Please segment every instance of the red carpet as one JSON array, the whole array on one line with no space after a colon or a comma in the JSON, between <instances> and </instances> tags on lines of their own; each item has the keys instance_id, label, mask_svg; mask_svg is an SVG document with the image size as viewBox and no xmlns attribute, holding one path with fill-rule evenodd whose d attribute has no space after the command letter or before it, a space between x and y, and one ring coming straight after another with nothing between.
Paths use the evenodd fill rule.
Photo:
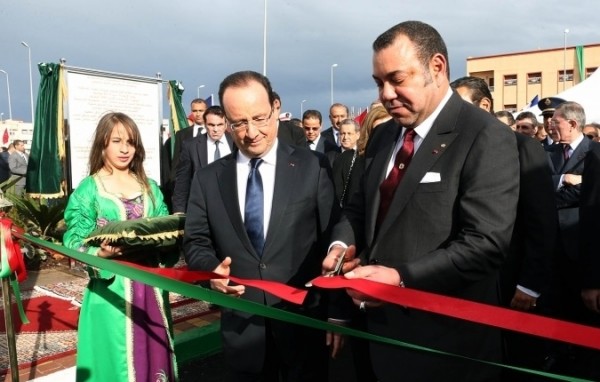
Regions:
<instances>
[{"instance_id":1,"label":"red carpet","mask_svg":"<svg viewBox=\"0 0 600 382\"><path fill-rule=\"evenodd\" d=\"M12 314L15 331L19 333L50 332L55 331L76 330L79 313L79 308L75 306L68 301L48 296L42 296L23 300L23 303L26 315L30 323L26 324L21 323L16 305L13 299ZM4 318L0 322L0 332L6 332ZM0 309L2 312L2 317L4 317L4 310Z\"/></svg>"}]
</instances>

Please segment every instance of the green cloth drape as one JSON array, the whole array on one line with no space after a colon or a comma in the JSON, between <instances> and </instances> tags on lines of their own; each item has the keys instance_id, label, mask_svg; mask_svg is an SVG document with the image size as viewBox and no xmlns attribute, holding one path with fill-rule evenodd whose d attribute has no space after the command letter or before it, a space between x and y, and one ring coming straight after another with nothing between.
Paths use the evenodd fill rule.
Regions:
<instances>
[{"instance_id":1,"label":"green cloth drape","mask_svg":"<svg viewBox=\"0 0 600 382\"><path fill-rule=\"evenodd\" d=\"M64 141L62 136L63 122L63 105L62 68L60 64L48 63L39 63L38 67L41 77L36 106L34 128L26 178L26 191L31 197L42 198L58 198L65 195L62 187L63 173L62 160L64 156Z\"/></svg>"},{"instance_id":2,"label":"green cloth drape","mask_svg":"<svg viewBox=\"0 0 600 382\"><path fill-rule=\"evenodd\" d=\"M578 69L580 82L586 79L585 67L584 58L584 47L582 46L576 46L576 50L577 66Z\"/></svg>"},{"instance_id":3,"label":"green cloth drape","mask_svg":"<svg viewBox=\"0 0 600 382\"><path fill-rule=\"evenodd\" d=\"M168 98L170 110L170 116L171 156L173 155L175 142L175 133L181 129L188 127L187 117L182 102L182 97L184 90L184 88L180 81L171 80L169 81L168 94Z\"/></svg>"}]
</instances>

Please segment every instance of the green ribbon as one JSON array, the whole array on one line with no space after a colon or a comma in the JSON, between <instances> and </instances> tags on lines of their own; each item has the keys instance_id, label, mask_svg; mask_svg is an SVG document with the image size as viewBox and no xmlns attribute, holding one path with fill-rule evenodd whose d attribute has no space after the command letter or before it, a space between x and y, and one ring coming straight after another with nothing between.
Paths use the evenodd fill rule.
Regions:
<instances>
[{"instance_id":1,"label":"green ribbon","mask_svg":"<svg viewBox=\"0 0 600 382\"><path fill-rule=\"evenodd\" d=\"M482 360L445 352L384 337L375 335L347 327L334 324L249 301L229 296L212 290L176 280L171 279L125 265L119 262L79 252L23 233L23 238L36 245L50 249L87 264L149 285L180 294L184 296L213 303L224 307L304 326L325 331L337 332L342 334L364 339L425 352L454 357L490 365L564 381L581 382L590 382L589 380L560 375Z\"/></svg>"}]
</instances>

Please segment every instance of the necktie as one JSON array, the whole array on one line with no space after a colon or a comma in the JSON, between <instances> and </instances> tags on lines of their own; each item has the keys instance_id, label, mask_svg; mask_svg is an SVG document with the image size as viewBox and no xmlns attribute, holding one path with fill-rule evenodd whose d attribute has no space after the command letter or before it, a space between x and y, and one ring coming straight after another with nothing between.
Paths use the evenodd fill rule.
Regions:
<instances>
[{"instance_id":1,"label":"necktie","mask_svg":"<svg viewBox=\"0 0 600 382\"><path fill-rule=\"evenodd\" d=\"M218 161L216 160L220 159L221 155L220 151L219 146L220 141L218 140L216 141L215 142L215 148L214 157L214 161Z\"/></svg>"},{"instance_id":2,"label":"necktie","mask_svg":"<svg viewBox=\"0 0 600 382\"><path fill-rule=\"evenodd\" d=\"M251 167L247 182L245 209L245 215L244 224L249 238L258 255L262 256L264 244L264 229L263 225L264 205L264 201L262 179L258 168L263 161L261 158L253 158L250 162Z\"/></svg>"},{"instance_id":3,"label":"necktie","mask_svg":"<svg viewBox=\"0 0 600 382\"><path fill-rule=\"evenodd\" d=\"M307 147L312 150L312 145L314 142L310 140L307 140Z\"/></svg>"},{"instance_id":4,"label":"necktie","mask_svg":"<svg viewBox=\"0 0 600 382\"><path fill-rule=\"evenodd\" d=\"M339 148L340 146L339 132L335 132L336 136L335 139L336 137L336 144Z\"/></svg>"},{"instance_id":5,"label":"necktie","mask_svg":"<svg viewBox=\"0 0 600 382\"><path fill-rule=\"evenodd\" d=\"M564 161L566 162L569 160L570 156L570 150L571 148L569 144L565 144L564 146L563 144L563 151Z\"/></svg>"},{"instance_id":6,"label":"necktie","mask_svg":"<svg viewBox=\"0 0 600 382\"><path fill-rule=\"evenodd\" d=\"M402 178L412 158L414 151L414 140L415 133L414 129L407 129L406 131L401 149L397 153L394 161L394 165L387 178L380 184L380 204L377 219L377 226L379 226L384 219L387 213L396 189Z\"/></svg>"}]
</instances>

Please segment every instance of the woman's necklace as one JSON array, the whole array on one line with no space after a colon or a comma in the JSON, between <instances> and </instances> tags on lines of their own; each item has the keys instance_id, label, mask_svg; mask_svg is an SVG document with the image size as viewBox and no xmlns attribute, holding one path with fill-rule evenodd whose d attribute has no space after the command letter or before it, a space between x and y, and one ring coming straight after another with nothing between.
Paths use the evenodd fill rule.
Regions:
<instances>
[{"instance_id":1,"label":"woman's necklace","mask_svg":"<svg viewBox=\"0 0 600 382\"><path fill-rule=\"evenodd\" d=\"M140 187L141 188L131 195L128 196L120 192L114 192L108 191L108 190L102 178L111 174L104 175L100 175L102 174L98 173L98 178L102 187L103 191L107 193L115 196L119 198L120 199L131 200L136 198L143 194L143 189L144 189L141 183L135 174L130 172L129 175L134 178Z\"/></svg>"}]
</instances>

